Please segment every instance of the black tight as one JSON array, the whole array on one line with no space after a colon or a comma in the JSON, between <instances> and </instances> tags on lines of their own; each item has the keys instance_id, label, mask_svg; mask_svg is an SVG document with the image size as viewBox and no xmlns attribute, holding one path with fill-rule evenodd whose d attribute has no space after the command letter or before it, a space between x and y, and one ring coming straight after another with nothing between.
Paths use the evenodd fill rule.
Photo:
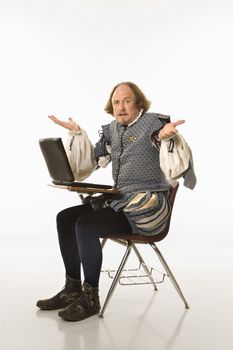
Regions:
<instances>
[{"instance_id":1,"label":"black tight","mask_svg":"<svg viewBox=\"0 0 233 350\"><path fill-rule=\"evenodd\" d=\"M66 274L73 278L80 280L81 278L81 263L83 268L84 276L85 281L89 283L92 287L97 287L98 285L102 261L102 251L99 237L107 237L110 233L120 235L126 233L132 233L131 226L123 213L117 213L109 207L96 210L93 210L91 206L87 205L81 205L69 208L68 208L57 214L57 226L60 249L65 267Z\"/></svg>"}]
</instances>

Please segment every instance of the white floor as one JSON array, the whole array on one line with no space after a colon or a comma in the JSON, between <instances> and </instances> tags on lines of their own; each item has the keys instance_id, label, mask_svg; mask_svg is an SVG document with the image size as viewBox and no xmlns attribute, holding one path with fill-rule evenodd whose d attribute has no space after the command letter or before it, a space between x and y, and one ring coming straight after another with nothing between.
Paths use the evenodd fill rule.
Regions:
<instances>
[{"instance_id":1,"label":"white floor","mask_svg":"<svg viewBox=\"0 0 233 350\"><path fill-rule=\"evenodd\" d=\"M8 350L41 350L48 349L52 350L93 349L99 350L110 349L121 349L194 350L198 349L209 350L231 350L233 346L233 334L232 330L233 318L233 285L232 281L233 261L230 245L210 246L206 255L207 246L203 247L195 240L185 249L174 249L173 242L174 238L170 236L159 245L175 275L190 305L190 309L186 311L182 302L168 278L163 284L158 285L159 291L155 293L151 285L141 286L124 286L118 285L102 319L96 316L84 321L72 323L66 322L59 318L56 311L41 311L36 308L35 303L37 299L53 295L63 284L63 270L58 250L55 246L55 240L51 239L46 242L40 242L39 237L27 237L27 239L19 239L12 245L9 239L1 241L1 316L1 349ZM110 243L105 249L104 265L108 265L109 261L114 265L115 261L119 260L123 252L122 248L113 248ZM102 272L100 284L100 296L103 301L111 281L106 274ZM135 259L129 259L128 266L133 263ZM148 250L147 255L150 261L152 256ZM155 266L162 271L156 261Z\"/></svg>"}]
</instances>

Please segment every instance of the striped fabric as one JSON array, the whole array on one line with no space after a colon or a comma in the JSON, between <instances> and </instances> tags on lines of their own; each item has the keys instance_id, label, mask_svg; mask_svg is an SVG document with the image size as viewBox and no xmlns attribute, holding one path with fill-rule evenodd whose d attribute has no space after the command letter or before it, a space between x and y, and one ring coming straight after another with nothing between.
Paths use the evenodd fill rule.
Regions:
<instances>
[{"instance_id":1,"label":"striped fabric","mask_svg":"<svg viewBox=\"0 0 233 350\"><path fill-rule=\"evenodd\" d=\"M137 193L123 209L123 210L131 225L134 233L145 235L155 235L161 232L165 226L170 213L170 207L169 203L167 199L167 192L151 192L148 191L144 192Z\"/></svg>"}]
</instances>

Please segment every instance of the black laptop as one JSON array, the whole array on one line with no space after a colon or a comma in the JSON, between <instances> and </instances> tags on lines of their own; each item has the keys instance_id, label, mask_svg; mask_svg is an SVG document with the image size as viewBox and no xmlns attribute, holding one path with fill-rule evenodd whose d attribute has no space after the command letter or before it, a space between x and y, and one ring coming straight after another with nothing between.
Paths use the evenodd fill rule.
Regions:
<instances>
[{"instance_id":1,"label":"black laptop","mask_svg":"<svg viewBox=\"0 0 233 350\"><path fill-rule=\"evenodd\" d=\"M75 181L73 173L61 138L44 138L39 140L39 144L49 172L53 184L57 185L72 186L100 189L112 189L112 186L108 185L98 184L83 182L79 182Z\"/></svg>"}]
</instances>

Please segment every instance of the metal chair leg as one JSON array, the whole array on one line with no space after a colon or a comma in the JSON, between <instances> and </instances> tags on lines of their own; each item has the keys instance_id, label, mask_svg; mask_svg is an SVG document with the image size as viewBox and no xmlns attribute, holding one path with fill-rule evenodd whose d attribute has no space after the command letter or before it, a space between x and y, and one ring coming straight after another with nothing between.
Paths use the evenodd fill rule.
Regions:
<instances>
[{"instance_id":1,"label":"metal chair leg","mask_svg":"<svg viewBox=\"0 0 233 350\"><path fill-rule=\"evenodd\" d=\"M104 312L111 297L115 289L116 285L118 281L122 271L125 265L131 251L132 243L131 241L127 241L127 246L126 251L123 257L119 267L114 278L107 295L105 299L104 303L99 313L99 317L103 317Z\"/></svg>"},{"instance_id":2,"label":"metal chair leg","mask_svg":"<svg viewBox=\"0 0 233 350\"><path fill-rule=\"evenodd\" d=\"M177 292L184 303L185 307L185 308L189 309L189 306L178 284L166 261L165 260L157 246L153 243L149 243L157 255L166 272L172 283Z\"/></svg>"},{"instance_id":3,"label":"metal chair leg","mask_svg":"<svg viewBox=\"0 0 233 350\"><path fill-rule=\"evenodd\" d=\"M148 277L150 280L150 281L154 287L155 291L158 291L158 289L154 280L151 275L149 270L145 263L145 262L136 246L133 242L132 245L132 247L135 253L139 260L139 261Z\"/></svg>"}]
</instances>

